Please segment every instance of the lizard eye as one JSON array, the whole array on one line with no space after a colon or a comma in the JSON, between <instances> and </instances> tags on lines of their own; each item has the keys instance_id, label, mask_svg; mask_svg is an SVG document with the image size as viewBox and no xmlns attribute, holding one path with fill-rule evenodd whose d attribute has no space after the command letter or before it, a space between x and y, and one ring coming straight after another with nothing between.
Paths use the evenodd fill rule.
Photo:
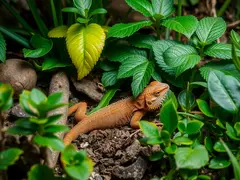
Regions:
<instances>
[{"instance_id":1,"label":"lizard eye","mask_svg":"<svg viewBox=\"0 0 240 180\"><path fill-rule=\"evenodd\" d=\"M154 94L156 95L160 95L161 92L159 91Z\"/></svg>"}]
</instances>

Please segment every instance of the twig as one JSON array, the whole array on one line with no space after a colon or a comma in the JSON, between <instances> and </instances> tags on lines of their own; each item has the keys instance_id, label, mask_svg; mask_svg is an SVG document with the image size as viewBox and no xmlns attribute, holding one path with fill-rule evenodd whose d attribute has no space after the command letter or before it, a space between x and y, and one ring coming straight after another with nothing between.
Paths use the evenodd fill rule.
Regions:
<instances>
[{"instance_id":1,"label":"twig","mask_svg":"<svg viewBox=\"0 0 240 180\"><path fill-rule=\"evenodd\" d=\"M240 20L238 20L236 21L231 23L226 26L229 28L233 28L239 24L240 24Z\"/></svg>"}]
</instances>

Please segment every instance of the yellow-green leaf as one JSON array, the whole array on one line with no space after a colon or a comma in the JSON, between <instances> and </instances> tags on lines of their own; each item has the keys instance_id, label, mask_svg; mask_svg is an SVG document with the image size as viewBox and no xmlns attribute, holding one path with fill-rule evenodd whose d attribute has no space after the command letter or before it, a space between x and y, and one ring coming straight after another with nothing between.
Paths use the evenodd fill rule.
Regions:
<instances>
[{"instance_id":1,"label":"yellow-green leaf","mask_svg":"<svg viewBox=\"0 0 240 180\"><path fill-rule=\"evenodd\" d=\"M103 49L106 36L102 27L97 24L93 23L86 26L85 26L78 23L71 25L67 32L67 36L66 41L68 51L73 63L75 66L78 72L78 80L82 79L84 77L89 74L90 70L91 71L98 60Z\"/></svg>"},{"instance_id":2,"label":"yellow-green leaf","mask_svg":"<svg viewBox=\"0 0 240 180\"><path fill-rule=\"evenodd\" d=\"M59 26L55 28L48 32L48 37L53 38L61 38L66 37L67 29L68 31L68 26L62 25L64 26Z\"/></svg>"}]
</instances>

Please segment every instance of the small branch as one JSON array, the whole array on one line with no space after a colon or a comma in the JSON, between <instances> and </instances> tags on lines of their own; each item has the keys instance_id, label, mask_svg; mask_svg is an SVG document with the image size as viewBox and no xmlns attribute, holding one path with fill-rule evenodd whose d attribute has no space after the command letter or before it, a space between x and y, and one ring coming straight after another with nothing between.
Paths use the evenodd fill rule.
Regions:
<instances>
[{"instance_id":1,"label":"small branch","mask_svg":"<svg viewBox=\"0 0 240 180\"><path fill-rule=\"evenodd\" d=\"M238 20L236 21L231 23L226 26L229 28L233 28L239 24L240 24L240 20Z\"/></svg>"}]
</instances>

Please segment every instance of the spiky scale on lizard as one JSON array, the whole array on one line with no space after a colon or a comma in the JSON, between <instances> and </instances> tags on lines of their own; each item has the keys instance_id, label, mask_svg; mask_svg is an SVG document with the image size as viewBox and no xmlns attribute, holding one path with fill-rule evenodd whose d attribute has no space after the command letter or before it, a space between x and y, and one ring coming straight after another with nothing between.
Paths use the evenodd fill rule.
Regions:
<instances>
[{"instance_id":1,"label":"spiky scale on lizard","mask_svg":"<svg viewBox=\"0 0 240 180\"><path fill-rule=\"evenodd\" d=\"M118 101L103 108L99 110L88 116L85 115L87 107L86 103L82 102L69 108L69 115L76 111L75 115L75 119L80 122L73 127L66 135L63 140L65 145L69 144L80 135L87 133L93 130L100 129L104 129L117 127L121 126L126 125L130 122L131 128L139 128L138 122L146 112L155 110L159 108L169 89L169 87L167 84L158 82L159 81L154 81L149 84L139 96L135 99L131 97Z\"/></svg>"}]
</instances>

